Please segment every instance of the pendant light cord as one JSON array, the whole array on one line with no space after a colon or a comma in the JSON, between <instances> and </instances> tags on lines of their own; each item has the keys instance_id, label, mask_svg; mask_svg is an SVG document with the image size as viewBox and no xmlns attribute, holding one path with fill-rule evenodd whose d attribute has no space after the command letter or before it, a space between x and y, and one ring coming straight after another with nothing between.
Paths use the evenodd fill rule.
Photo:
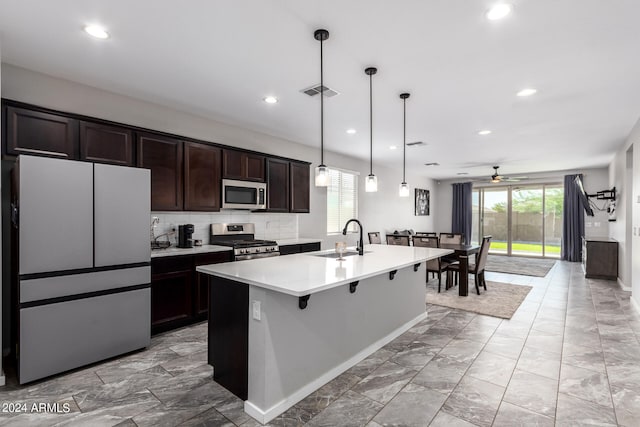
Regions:
<instances>
[{"instance_id":1,"label":"pendant light cord","mask_svg":"<svg viewBox=\"0 0 640 427\"><path fill-rule=\"evenodd\" d=\"M372 74L369 74L370 80L370 175L373 175L372 170L372 156L373 144L372 123Z\"/></svg>"},{"instance_id":2,"label":"pendant light cord","mask_svg":"<svg viewBox=\"0 0 640 427\"><path fill-rule=\"evenodd\" d=\"M405 174L406 168L406 98L404 98L403 101L403 183L406 183L406 178Z\"/></svg>"},{"instance_id":3,"label":"pendant light cord","mask_svg":"<svg viewBox=\"0 0 640 427\"><path fill-rule=\"evenodd\" d=\"M320 65L321 77L320 84L321 116L321 165L324 165L324 150L323 146L324 134L324 95L323 72L323 40L321 37L320 42Z\"/></svg>"}]
</instances>

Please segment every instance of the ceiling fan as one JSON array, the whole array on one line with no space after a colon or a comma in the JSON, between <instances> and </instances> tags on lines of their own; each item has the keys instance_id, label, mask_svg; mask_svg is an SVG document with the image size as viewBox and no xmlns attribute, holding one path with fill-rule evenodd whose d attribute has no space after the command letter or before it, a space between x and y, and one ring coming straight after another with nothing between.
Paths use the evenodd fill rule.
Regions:
<instances>
[{"instance_id":1,"label":"ceiling fan","mask_svg":"<svg viewBox=\"0 0 640 427\"><path fill-rule=\"evenodd\" d=\"M527 179L529 178L525 176L513 177L507 177L499 174L498 170L499 166L493 166L494 172L493 176L492 174L490 182L492 183L511 182L518 182L521 180Z\"/></svg>"}]
</instances>

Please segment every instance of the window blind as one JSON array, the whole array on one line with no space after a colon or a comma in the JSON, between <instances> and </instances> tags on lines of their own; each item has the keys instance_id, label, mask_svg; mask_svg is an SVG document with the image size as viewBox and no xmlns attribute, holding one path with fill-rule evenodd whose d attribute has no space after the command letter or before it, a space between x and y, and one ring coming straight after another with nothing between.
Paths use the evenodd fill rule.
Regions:
<instances>
[{"instance_id":1,"label":"window blind","mask_svg":"<svg viewBox=\"0 0 640 427\"><path fill-rule=\"evenodd\" d=\"M341 233L345 223L352 218L357 218L357 176L356 174L334 169L329 169L329 184L327 190L327 233ZM355 224L351 224L349 231L356 231Z\"/></svg>"}]
</instances>

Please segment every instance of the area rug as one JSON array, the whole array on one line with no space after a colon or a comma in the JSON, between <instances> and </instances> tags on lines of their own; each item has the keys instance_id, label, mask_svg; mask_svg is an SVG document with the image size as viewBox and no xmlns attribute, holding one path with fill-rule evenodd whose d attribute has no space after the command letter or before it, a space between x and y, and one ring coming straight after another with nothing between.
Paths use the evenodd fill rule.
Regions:
<instances>
[{"instance_id":1,"label":"area rug","mask_svg":"<svg viewBox=\"0 0 640 427\"><path fill-rule=\"evenodd\" d=\"M465 297L458 295L458 287L453 287L446 291L437 292L437 285L430 284L427 286L426 303L458 309L505 319L510 319L532 288L532 286L508 284L504 283L487 281L487 288L486 292L481 286L481 294L477 295L473 282L469 284L469 294Z\"/></svg>"},{"instance_id":2,"label":"area rug","mask_svg":"<svg viewBox=\"0 0 640 427\"><path fill-rule=\"evenodd\" d=\"M486 271L541 277L547 276L547 274L555 264L556 260L539 258L515 257L495 255L489 255L485 267Z\"/></svg>"}]
</instances>

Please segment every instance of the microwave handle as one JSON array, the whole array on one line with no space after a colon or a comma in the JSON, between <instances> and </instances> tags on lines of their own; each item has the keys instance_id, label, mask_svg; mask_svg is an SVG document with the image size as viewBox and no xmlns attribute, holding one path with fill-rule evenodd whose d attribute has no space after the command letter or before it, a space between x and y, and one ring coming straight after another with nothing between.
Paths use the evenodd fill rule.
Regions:
<instances>
[{"instance_id":1,"label":"microwave handle","mask_svg":"<svg viewBox=\"0 0 640 427\"><path fill-rule=\"evenodd\" d=\"M265 203L265 190L264 188L260 188L259 190L258 188L258 205L264 205Z\"/></svg>"}]
</instances>

